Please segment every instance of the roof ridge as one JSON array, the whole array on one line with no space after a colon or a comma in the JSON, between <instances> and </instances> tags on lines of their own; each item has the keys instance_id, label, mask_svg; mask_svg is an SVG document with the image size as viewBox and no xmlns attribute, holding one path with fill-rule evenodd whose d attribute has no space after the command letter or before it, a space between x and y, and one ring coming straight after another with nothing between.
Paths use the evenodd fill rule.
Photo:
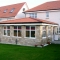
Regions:
<instances>
[{"instance_id":1,"label":"roof ridge","mask_svg":"<svg viewBox=\"0 0 60 60\"><path fill-rule=\"evenodd\" d=\"M36 11L40 11L52 9L59 9L60 7L60 1L47 1L49 2L45 2L34 7L29 9L30 10L26 10L25 12ZM47 8L47 6L48 6L48 7Z\"/></svg>"},{"instance_id":2,"label":"roof ridge","mask_svg":"<svg viewBox=\"0 0 60 60\"><path fill-rule=\"evenodd\" d=\"M15 3L3 6L0 6L0 8L3 7L5 7L14 5L23 4L27 2L22 2L20 3Z\"/></svg>"},{"instance_id":3,"label":"roof ridge","mask_svg":"<svg viewBox=\"0 0 60 60\"><path fill-rule=\"evenodd\" d=\"M54 24L58 24L50 21L49 21L41 19L32 18L28 17L24 18L23 18L12 20L1 21L0 24L4 24L17 23L41 23Z\"/></svg>"}]
</instances>

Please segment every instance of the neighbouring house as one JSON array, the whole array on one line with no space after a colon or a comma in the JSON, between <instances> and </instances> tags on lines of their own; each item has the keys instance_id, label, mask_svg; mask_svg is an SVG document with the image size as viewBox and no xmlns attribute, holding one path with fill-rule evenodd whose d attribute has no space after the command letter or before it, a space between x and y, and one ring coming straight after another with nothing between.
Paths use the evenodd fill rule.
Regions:
<instances>
[{"instance_id":1,"label":"neighbouring house","mask_svg":"<svg viewBox=\"0 0 60 60\"><path fill-rule=\"evenodd\" d=\"M24 12L26 15L26 17L30 17L37 18L50 21L54 22L59 24L58 28L56 29L59 31L57 31L59 35L59 39L60 38L60 1L49 1L51 2L47 2L37 6L28 10ZM56 36L57 36L57 35L56 34Z\"/></svg>"},{"instance_id":2,"label":"neighbouring house","mask_svg":"<svg viewBox=\"0 0 60 60\"><path fill-rule=\"evenodd\" d=\"M0 23L0 43L14 44L21 45L31 46L35 46L38 45L38 46L47 44L49 41L49 43L55 38L54 35L55 34L57 34L57 30L58 24L56 23L45 20L35 18L27 17L25 18L16 19L12 20L2 21Z\"/></svg>"},{"instance_id":3,"label":"neighbouring house","mask_svg":"<svg viewBox=\"0 0 60 60\"><path fill-rule=\"evenodd\" d=\"M25 16L25 14L21 12L25 12L24 11L29 9L27 3L25 2L21 2L23 3L19 3L10 5L0 7L0 21L1 21L5 20L3 21L8 20L20 18L24 18Z\"/></svg>"}]
</instances>

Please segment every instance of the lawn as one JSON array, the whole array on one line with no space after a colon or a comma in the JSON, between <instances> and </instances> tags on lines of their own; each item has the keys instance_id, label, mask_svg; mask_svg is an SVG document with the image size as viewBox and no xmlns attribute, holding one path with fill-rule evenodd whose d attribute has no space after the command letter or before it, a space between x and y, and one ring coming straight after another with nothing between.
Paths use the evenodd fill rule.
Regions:
<instances>
[{"instance_id":1,"label":"lawn","mask_svg":"<svg viewBox=\"0 0 60 60\"><path fill-rule=\"evenodd\" d=\"M24 46L12 45L4 44L0 44L0 60L60 60L60 45L56 44L57 45L52 44L42 48L38 47L32 47Z\"/></svg>"}]
</instances>

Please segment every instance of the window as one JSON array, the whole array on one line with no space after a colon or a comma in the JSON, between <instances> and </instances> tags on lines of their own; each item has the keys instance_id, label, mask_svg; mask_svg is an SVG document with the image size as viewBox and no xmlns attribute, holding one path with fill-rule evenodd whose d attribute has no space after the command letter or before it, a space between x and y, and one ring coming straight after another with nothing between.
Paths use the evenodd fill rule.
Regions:
<instances>
[{"instance_id":1,"label":"window","mask_svg":"<svg viewBox=\"0 0 60 60\"><path fill-rule=\"evenodd\" d=\"M10 26L4 26L4 35L9 36L10 36Z\"/></svg>"},{"instance_id":2,"label":"window","mask_svg":"<svg viewBox=\"0 0 60 60\"><path fill-rule=\"evenodd\" d=\"M47 11L46 14L46 18L49 18L49 11Z\"/></svg>"},{"instance_id":3,"label":"window","mask_svg":"<svg viewBox=\"0 0 60 60\"><path fill-rule=\"evenodd\" d=\"M37 13L30 13L30 17L35 18L37 18Z\"/></svg>"},{"instance_id":4,"label":"window","mask_svg":"<svg viewBox=\"0 0 60 60\"><path fill-rule=\"evenodd\" d=\"M58 28L57 29L57 33L59 33L60 35L60 27Z\"/></svg>"},{"instance_id":5,"label":"window","mask_svg":"<svg viewBox=\"0 0 60 60\"><path fill-rule=\"evenodd\" d=\"M21 37L21 26L14 26L14 36Z\"/></svg>"},{"instance_id":6,"label":"window","mask_svg":"<svg viewBox=\"0 0 60 60\"><path fill-rule=\"evenodd\" d=\"M51 36L51 27L49 25L48 30L48 36Z\"/></svg>"},{"instance_id":7,"label":"window","mask_svg":"<svg viewBox=\"0 0 60 60\"><path fill-rule=\"evenodd\" d=\"M26 37L31 37L29 38L33 37L34 39L35 35L35 26L26 26Z\"/></svg>"},{"instance_id":8,"label":"window","mask_svg":"<svg viewBox=\"0 0 60 60\"><path fill-rule=\"evenodd\" d=\"M42 36L42 37L46 37L46 26L43 26L43 27L42 31L43 29Z\"/></svg>"},{"instance_id":9,"label":"window","mask_svg":"<svg viewBox=\"0 0 60 60\"><path fill-rule=\"evenodd\" d=\"M57 33L59 33L60 35L60 27L57 27Z\"/></svg>"},{"instance_id":10,"label":"window","mask_svg":"<svg viewBox=\"0 0 60 60\"><path fill-rule=\"evenodd\" d=\"M15 9L16 8L11 8L13 9L9 12L12 13Z\"/></svg>"},{"instance_id":11,"label":"window","mask_svg":"<svg viewBox=\"0 0 60 60\"><path fill-rule=\"evenodd\" d=\"M2 12L6 13L7 11L7 9Z\"/></svg>"},{"instance_id":12,"label":"window","mask_svg":"<svg viewBox=\"0 0 60 60\"><path fill-rule=\"evenodd\" d=\"M25 8L23 8L23 11L25 11Z\"/></svg>"}]
</instances>

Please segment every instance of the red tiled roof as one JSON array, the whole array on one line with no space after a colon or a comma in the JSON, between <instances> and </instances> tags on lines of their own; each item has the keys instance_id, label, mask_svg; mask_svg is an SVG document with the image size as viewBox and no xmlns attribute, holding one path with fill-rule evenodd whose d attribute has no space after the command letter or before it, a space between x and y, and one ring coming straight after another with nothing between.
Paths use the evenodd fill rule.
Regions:
<instances>
[{"instance_id":1,"label":"red tiled roof","mask_svg":"<svg viewBox=\"0 0 60 60\"><path fill-rule=\"evenodd\" d=\"M35 11L39 11L52 10L56 10L60 9L60 1L50 1L52 2L47 2L37 6L26 11L26 12Z\"/></svg>"},{"instance_id":2,"label":"red tiled roof","mask_svg":"<svg viewBox=\"0 0 60 60\"><path fill-rule=\"evenodd\" d=\"M16 15L25 3L24 1L23 3L21 3L10 5L0 7L0 18L7 17L12 17L16 16ZM15 9L11 14L10 11L14 8ZM4 14L4 10L6 10L7 8L7 12L5 13Z\"/></svg>"},{"instance_id":3,"label":"red tiled roof","mask_svg":"<svg viewBox=\"0 0 60 60\"><path fill-rule=\"evenodd\" d=\"M50 24L54 24L59 25L56 23L45 20L33 18L27 17L28 18L24 18L12 20L4 21L0 22L0 24L14 24L17 23L15 24L26 23L45 23Z\"/></svg>"}]
</instances>

